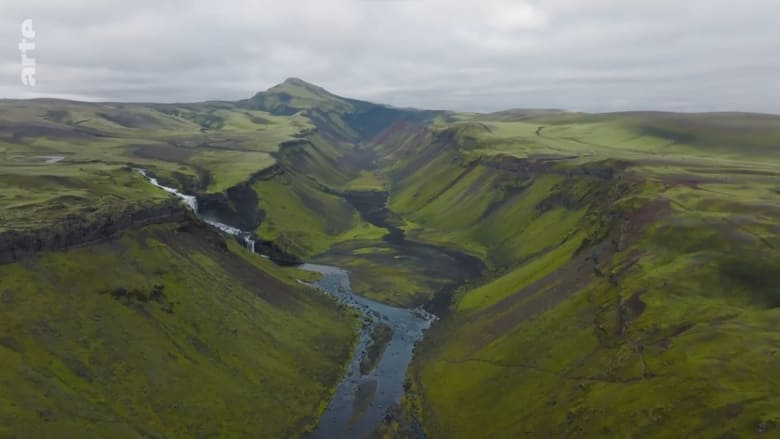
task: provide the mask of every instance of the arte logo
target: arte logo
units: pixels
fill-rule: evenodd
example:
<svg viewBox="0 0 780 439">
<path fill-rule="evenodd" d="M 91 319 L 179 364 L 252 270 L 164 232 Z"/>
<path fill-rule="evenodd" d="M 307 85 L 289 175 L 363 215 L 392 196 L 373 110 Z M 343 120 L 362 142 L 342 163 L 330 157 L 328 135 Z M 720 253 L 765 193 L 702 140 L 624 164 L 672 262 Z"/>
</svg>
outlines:
<svg viewBox="0 0 780 439">
<path fill-rule="evenodd" d="M 36 63 L 35 58 L 28 56 L 28 51 L 34 51 L 36 46 L 34 39 L 36 34 L 33 28 L 33 24 L 32 19 L 27 19 L 22 22 L 21 28 L 22 36 L 23 37 L 18 46 L 21 53 L 21 80 L 24 85 L 32 87 L 36 86 Z"/>
</svg>

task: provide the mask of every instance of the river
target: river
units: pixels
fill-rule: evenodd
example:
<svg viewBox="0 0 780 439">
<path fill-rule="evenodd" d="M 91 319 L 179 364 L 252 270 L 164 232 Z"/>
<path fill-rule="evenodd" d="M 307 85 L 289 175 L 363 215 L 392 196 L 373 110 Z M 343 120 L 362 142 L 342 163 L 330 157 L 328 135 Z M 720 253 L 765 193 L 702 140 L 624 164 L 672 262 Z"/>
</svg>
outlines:
<svg viewBox="0 0 780 439">
<path fill-rule="evenodd" d="M 390 306 L 356 295 L 352 292 L 348 275 L 345 270 L 328 266 L 305 264 L 299 268 L 320 273 L 324 276 L 315 285 L 339 301 L 360 311 L 366 318 L 366 323 L 361 330 L 358 344 L 345 375 L 322 416 L 315 432 L 305 437 L 313 439 L 348 438 L 364 438 L 376 429 L 386 416 L 388 409 L 399 402 L 404 392 L 403 385 L 408 365 L 412 358 L 414 347 L 436 317 L 421 309 L 407 309 Z M 367 371 L 361 371 L 361 365 L 369 351 L 373 329 L 382 324 L 392 329 L 391 337 L 374 367 Z"/>
<path fill-rule="evenodd" d="M 309 264 L 303 264 L 297 268 L 322 274 L 321 279 L 312 284 L 339 302 L 358 310 L 363 317 L 364 323 L 359 330 L 357 345 L 345 373 L 327 407 L 321 416 L 316 430 L 303 436 L 308 439 L 354 438 L 361 439 L 370 435 L 382 423 L 391 407 L 400 402 L 404 392 L 404 382 L 408 366 L 412 358 L 414 347 L 437 317 L 420 308 L 409 309 L 390 306 L 354 294 L 351 288 L 348 273 L 337 267 Z M 220 222 L 213 218 L 200 217 L 203 221 L 227 234 L 235 237 L 244 243 L 250 251 L 255 252 L 255 242 L 250 233 Z M 149 176 L 144 169 L 135 169 L 155 186 L 182 199 L 194 213 L 198 214 L 197 198 L 161 184 L 156 178 Z M 376 334 L 385 334 L 380 339 Z"/>
</svg>

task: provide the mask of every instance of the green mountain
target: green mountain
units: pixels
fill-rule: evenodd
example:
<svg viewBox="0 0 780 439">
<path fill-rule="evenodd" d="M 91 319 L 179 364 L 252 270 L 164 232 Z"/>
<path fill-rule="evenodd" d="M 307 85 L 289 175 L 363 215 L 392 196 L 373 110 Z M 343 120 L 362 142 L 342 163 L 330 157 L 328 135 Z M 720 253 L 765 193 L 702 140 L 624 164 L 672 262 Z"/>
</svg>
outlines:
<svg viewBox="0 0 780 439">
<path fill-rule="evenodd" d="M 356 111 L 356 104 L 347 99 L 334 95 L 320 87 L 296 78 L 289 78 L 283 82 L 263 92 L 258 93 L 250 99 L 241 103 L 246 106 L 254 109 L 261 110 L 280 115 L 291 115 L 299 111 L 316 109 L 325 112 L 340 114 L 352 113 Z"/>
<path fill-rule="evenodd" d="M 77 433 L 100 436 L 240 436 L 297 437 L 316 422 L 349 357 L 356 322 L 349 312 L 295 281 L 308 275 L 258 258 L 208 228 L 130 168 L 144 168 L 166 184 L 197 196 L 201 213 L 253 233 L 277 261 L 309 260 L 348 268 L 356 292 L 393 305 L 426 307 L 441 317 L 418 346 L 408 375 L 406 396 L 378 432 L 386 437 L 409 437 L 421 429 L 430 437 L 746 437 L 779 434 L 780 406 L 776 360 L 780 301 L 780 116 L 737 113 L 678 114 L 652 112 L 589 114 L 552 110 L 516 110 L 484 115 L 402 109 L 339 97 L 296 78 L 242 101 L 183 104 L 94 104 L 54 100 L 0 101 L 0 297 L 4 300 L 0 352 L 4 365 L 0 410 L 4 435 Z"/>
</svg>

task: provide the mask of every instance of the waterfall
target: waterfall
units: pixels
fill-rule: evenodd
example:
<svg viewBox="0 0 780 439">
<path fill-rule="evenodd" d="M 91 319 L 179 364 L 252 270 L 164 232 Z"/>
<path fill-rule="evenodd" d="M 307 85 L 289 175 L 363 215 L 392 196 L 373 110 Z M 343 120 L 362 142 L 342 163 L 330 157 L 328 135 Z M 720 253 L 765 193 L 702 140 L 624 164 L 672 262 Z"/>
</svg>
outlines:
<svg viewBox="0 0 780 439">
<path fill-rule="evenodd" d="M 149 180 L 151 184 L 169 193 L 174 195 L 185 202 L 188 207 L 206 223 L 214 227 L 227 234 L 241 239 L 246 247 L 248 249 L 255 253 L 255 241 L 250 233 L 220 222 L 210 218 L 205 218 L 199 214 L 197 200 L 196 196 L 185 194 L 176 189 L 162 185 L 157 178 L 149 176 L 145 169 L 138 168 L 134 170 Z"/>
<path fill-rule="evenodd" d="M 189 195 L 184 194 L 177 190 L 177 189 L 165 186 L 159 183 L 158 178 L 150 177 L 144 169 L 136 168 L 135 171 L 139 173 L 150 181 L 151 184 L 165 191 L 174 195 L 183 200 L 192 211 L 197 214 L 198 212 L 197 199 L 195 196 Z"/>
</svg>

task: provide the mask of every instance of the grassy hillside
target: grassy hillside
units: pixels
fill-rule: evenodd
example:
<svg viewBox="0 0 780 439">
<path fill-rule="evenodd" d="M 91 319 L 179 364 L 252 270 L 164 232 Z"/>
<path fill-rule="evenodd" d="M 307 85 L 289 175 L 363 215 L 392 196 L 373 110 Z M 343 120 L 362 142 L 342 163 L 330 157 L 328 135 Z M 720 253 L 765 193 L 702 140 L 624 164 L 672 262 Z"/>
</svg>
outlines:
<svg viewBox="0 0 780 439">
<path fill-rule="evenodd" d="M 29 230 L 52 226 L 62 222 L 64 218 L 71 216 L 86 216 L 119 211 L 131 206 L 140 206 L 160 202 L 168 198 L 166 194 L 149 185 L 143 178 L 120 166 L 100 163 L 86 163 L 78 167 L 63 163 L 50 164 L 17 162 L 0 164 L 0 232 L 8 230 Z"/>
<path fill-rule="evenodd" d="M 471 125 L 471 134 L 480 139 L 479 148 L 488 153 L 503 152 L 517 156 L 548 154 L 569 156 L 584 161 L 605 158 L 645 159 L 670 156 L 675 160 L 690 159 L 712 163 L 716 161 L 739 162 L 763 161 L 768 157 L 777 164 L 780 133 L 777 116 L 745 113 L 712 113 L 688 114 L 653 112 L 635 112 L 631 113 L 598 114 L 556 113 L 525 116 L 518 119 L 496 116 L 462 117 L 462 124 Z"/>
<path fill-rule="evenodd" d="M 777 287 L 780 255 L 780 175 L 774 149 L 750 137 L 729 147 L 705 143 L 678 144 L 679 153 L 669 154 L 649 148 L 637 153 L 618 140 L 601 147 L 592 137 L 584 137 L 592 146 L 559 151 L 522 141 L 538 134 L 529 129 L 540 121 L 485 123 L 486 127 L 462 122 L 436 129 L 399 132 L 377 148 L 391 146 L 387 162 L 396 184 L 392 206 L 413 224 L 408 231 L 427 239 L 459 246 L 485 258 L 494 270 L 481 284 L 456 296 L 450 315 L 429 334 L 418 352 L 411 377 L 415 396 L 406 402 L 407 410 L 422 419 L 431 437 L 592 437 L 615 436 L 668 437 L 671 430 L 685 437 L 738 437 L 774 429 L 780 419 L 774 360 L 779 340 L 773 328 L 779 323 Z M 596 136 L 604 142 L 622 138 L 622 131 L 598 132 L 588 122 L 575 121 L 564 129 Z M 778 118 L 759 116 L 756 121 L 770 136 L 780 132 Z M 745 128 L 736 120 L 737 128 L 722 137 L 736 139 Z M 622 116 L 597 118 L 608 124 L 623 124 Z M 715 124 L 723 114 L 701 123 Z M 660 123 L 649 115 L 646 124 Z M 543 139 L 557 146 L 566 143 Z"/>
<path fill-rule="evenodd" d="M 264 239 L 272 240 L 282 248 L 300 257 L 307 258 L 319 254 L 340 242 L 358 239 L 378 240 L 385 232 L 364 220 L 355 208 L 341 195 L 352 180 L 359 177 L 359 168 L 351 162 L 351 147 L 336 147 L 317 133 L 304 140 L 286 143 L 277 155 L 277 166 L 265 175 L 253 179 L 250 187 L 258 197 L 257 206 L 263 213 L 264 219 L 257 228 L 256 234 Z"/>
<path fill-rule="evenodd" d="M 273 164 L 271 154 L 277 151 L 279 144 L 312 127 L 306 118 L 299 116 L 279 117 L 263 112 L 238 107 L 232 103 L 170 104 L 92 104 L 55 100 L 0 101 L 0 156 L 4 167 L 36 166 L 45 163 L 45 156 L 61 156 L 60 164 L 77 168 L 87 164 L 104 163 L 110 165 L 131 163 L 151 169 L 171 182 L 194 191 L 219 192 L 245 181 L 253 174 Z"/>
<path fill-rule="evenodd" d="M 98 436 L 144 437 L 215 436 L 296 437 L 306 428 L 314 425 L 350 354 L 354 321 L 323 295 L 295 283 L 296 274 L 253 255 L 197 224 L 164 224 L 127 232 L 120 237 L 97 245 L 60 252 L 45 252 L 16 263 L 0 265 L 0 296 L 3 304 L 0 321 L 0 355 L 2 359 L 0 419 L 1 436 L 71 437 Z"/>
<path fill-rule="evenodd" d="M 284 184 L 263 187 L 262 173 L 273 169 L 280 146 L 314 133 L 314 125 L 302 114 L 278 116 L 231 103 L 171 104 L 91 104 L 53 100 L 0 102 L 0 291 L 4 302 L 1 353 L 6 363 L 1 416 L 4 426 L 1 435 L 74 436 L 209 436 L 296 437 L 305 429 L 314 425 L 350 354 L 355 321 L 332 302 L 295 282 L 299 274 L 281 269 L 196 224 L 170 196 L 152 186 L 130 168 L 145 167 L 167 183 L 198 195 L 206 209 L 219 215 L 223 198 L 236 215 L 254 214 L 271 230 L 275 221 L 293 231 L 302 230 L 306 216 L 285 216 L 286 196 L 300 192 L 303 213 L 316 208 L 306 196 L 331 197 L 317 185 L 297 178 L 291 193 Z M 353 210 L 334 210 L 322 224 L 324 244 L 315 244 L 302 255 L 327 247 L 334 226 L 347 218 L 341 234 L 354 228 L 372 232 Z M 335 185 L 352 179 L 337 173 L 329 181 L 326 167 L 300 163 L 302 176 L 321 168 L 320 178 Z M 268 213 L 241 204 L 260 195 Z M 241 188 L 258 186 L 254 197 Z M 309 235 L 295 242 L 308 243 Z"/>
</svg>

